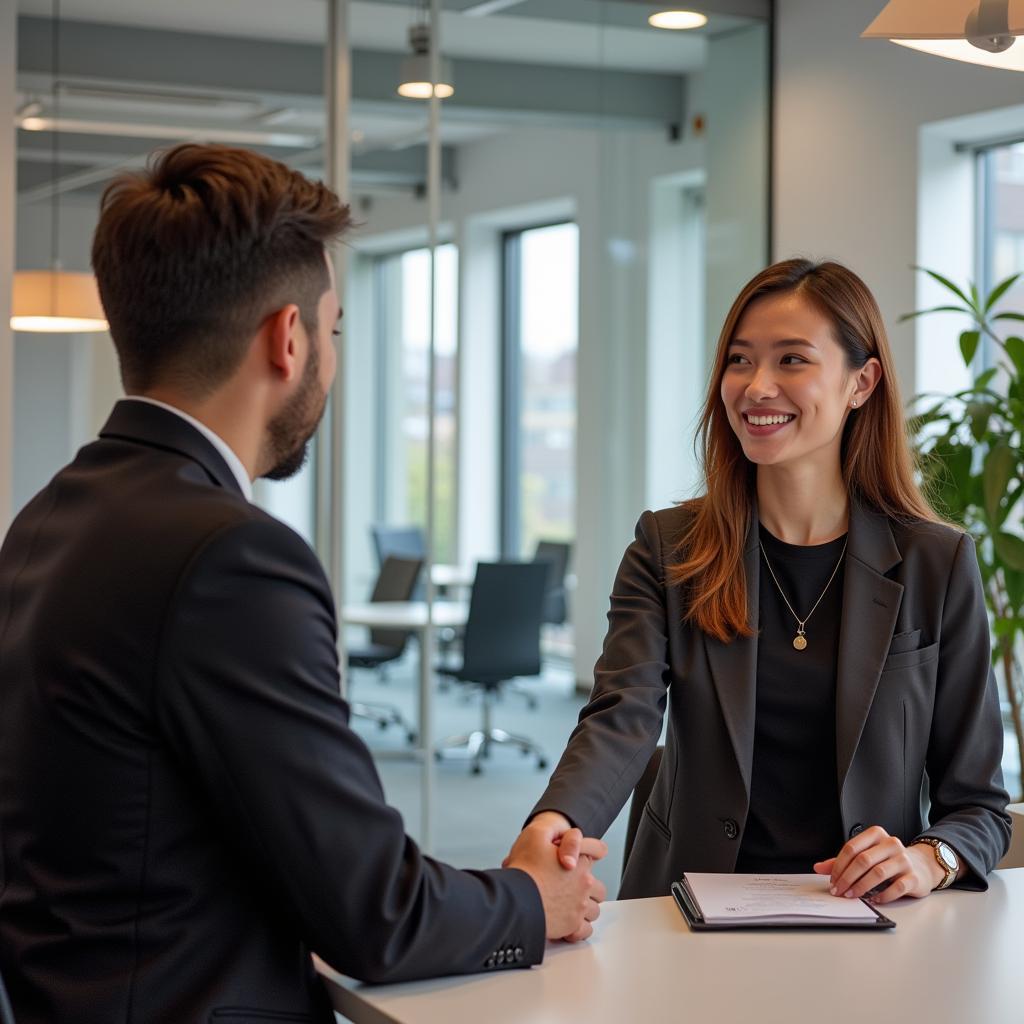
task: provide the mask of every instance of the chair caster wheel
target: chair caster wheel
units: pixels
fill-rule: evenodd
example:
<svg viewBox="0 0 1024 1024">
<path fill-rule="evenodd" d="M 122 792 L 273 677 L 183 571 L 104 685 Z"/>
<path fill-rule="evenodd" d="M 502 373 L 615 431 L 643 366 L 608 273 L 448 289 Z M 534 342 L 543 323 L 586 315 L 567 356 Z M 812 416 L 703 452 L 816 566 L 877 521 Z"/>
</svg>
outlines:
<svg viewBox="0 0 1024 1024">
<path fill-rule="evenodd" d="M 543 758 L 539 758 L 537 764 L 538 770 L 546 770 L 548 766 L 547 760 Z"/>
<path fill-rule="evenodd" d="M 416 744 L 418 737 L 417 733 L 414 731 L 410 731 L 406 734 L 406 738 L 409 745 L 414 746 Z"/>
<path fill-rule="evenodd" d="M 478 775 L 482 774 L 482 766 L 479 764 L 473 764 L 470 770 L 472 775 Z"/>
<path fill-rule="evenodd" d="M 531 710 L 537 710 L 538 706 L 538 702 L 534 699 L 530 699 L 527 703 L 528 708 Z"/>
<path fill-rule="evenodd" d="M 443 759 L 442 753 L 439 751 L 435 751 L 433 755 L 435 762 L 441 763 Z"/>
<path fill-rule="evenodd" d="M 389 723 L 382 721 L 378 721 L 377 726 L 379 731 L 386 731 Z"/>
</svg>

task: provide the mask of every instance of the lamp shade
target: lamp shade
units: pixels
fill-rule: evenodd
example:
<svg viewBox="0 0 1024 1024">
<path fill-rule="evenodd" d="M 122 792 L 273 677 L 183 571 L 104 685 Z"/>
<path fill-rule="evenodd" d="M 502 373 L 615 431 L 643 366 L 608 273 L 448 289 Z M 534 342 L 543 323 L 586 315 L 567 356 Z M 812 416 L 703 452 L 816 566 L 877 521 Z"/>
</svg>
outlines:
<svg viewBox="0 0 1024 1024">
<path fill-rule="evenodd" d="M 108 326 L 100 300 L 94 276 L 87 273 L 52 270 L 18 272 L 14 275 L 11 326 L 14 331 L 55 333 L 72 333 L 106 331 Z"/>
<path fill-rule="evenodd" d="M 429 54 L 414 54 L 402 60 L 401 71 L 401 80 L 397 91 L 402 97 L 420 99 L 430 99 L 432 91 Z M 441 99 L 450 98 L 454 93 L 454 78 L 450 59 L 442 58 L 440 62 L 440 76 L 435 88 L 437 97 Z"/>
<path fill-rule="evenodd" d="M 863 38 L 884 38 L 909 48 L 947 58 L 1001 69 L 1024 71 L 1024 0 L 891 0 L 862 34 Z"/>
</svg>

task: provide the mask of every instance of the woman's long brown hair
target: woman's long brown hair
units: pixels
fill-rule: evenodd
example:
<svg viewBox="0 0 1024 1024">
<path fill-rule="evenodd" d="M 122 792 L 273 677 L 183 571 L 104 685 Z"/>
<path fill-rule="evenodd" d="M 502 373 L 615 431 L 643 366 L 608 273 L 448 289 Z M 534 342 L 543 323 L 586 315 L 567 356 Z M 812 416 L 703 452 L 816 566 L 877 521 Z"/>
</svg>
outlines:
<svg viewBox="0 0 1024 1024">
<path fill-rule="evenodd" d="M 881 379 L 864 407 L 852 410 L 845 426 L 841 454 L 843 476 L 850 499 L 901 521 L 940 521 L 915 481 L 913 461 L 889 342 L 877 303 L 862 279 L 839 263 L 792 259 L 769 266 L 746 285 L 730 308 L 719 338 L 698 433 L 698 442 L 706 489 L 705 496 L 684 503 L 693 514 L 676 554 L 680 560 L 668 567 L 668 580 L 686 589 L 686 620 L 722 643 L 754 632 L 749 624 L 743 554 L 752 512 L 755 472 L 727 418 L 720 392 L 729 347 L 741 317 L 753 302 L 768 295 L 798 292 L 832 322 L 835 337 L 845 353 L 849 370 L 860 369 L 872 356 L 881 363 Z"/>
</svg>

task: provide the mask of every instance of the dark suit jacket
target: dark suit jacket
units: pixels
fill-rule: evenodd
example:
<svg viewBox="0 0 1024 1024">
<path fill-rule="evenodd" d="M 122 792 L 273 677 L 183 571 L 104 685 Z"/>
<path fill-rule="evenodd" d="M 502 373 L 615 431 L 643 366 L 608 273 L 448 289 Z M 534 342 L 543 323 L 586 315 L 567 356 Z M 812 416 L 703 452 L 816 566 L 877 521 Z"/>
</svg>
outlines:
<svg viewBox="0 0 1024 1024">
<path fill-rule="evenodd" d="M 387 806 L 368 751 L 351 729 L 339 686 L 333 601 L 319 562 L 300 536 L 244 500 L 229 469 L 212 445 L 176 415 L 141 402 L 120 402 L 102 431 L 17 517 L 0 552 L 0 970 L 8 984 L 19 1024 L 66 1022 L 334 1021 L 310 964 L 310 949 L 357 979 L 385 981 L 537 963 L 544 954 L 544 916 L 535 883 L 520 871 L 460 872 L 424 856 L 404 833 L 399 813 Z"/>
<path fill-rule="evenodd" d="M 1008 847 L 1010 826 L 1001 774 L 1002 728 L 990 660 L 990 630 L 971 536 L 934 524 L 902 525 L 854 504 L 851 508 L 836 686 L 837 791 L 844 832 L 850 836 L 875 823 L 906 842 L 922 834 L 938 836 L 955 848 L 970 871 L 960 884 L 977 890 Z M 632 792 L 658 740 L 668 703 L 666 751 L 621 884 L 621 898 L 663 895 L 683 871 L 734 871 L 748 809 L 754 737 L 757 637 L 722 644 L 684 623 L 681 588 L 665 585 L 665 565 L 674 562 L 688 512 L 682 507 L 642 515 L 616 577 L 603 653 L 596 666 L 594 690 L 546 791 L 534 810 L 559 809 L 587 834 L 602 835 Z M 744 548 L 751 624 L 758 623 L 759 538 L 755 516 Z"/>
</svg>

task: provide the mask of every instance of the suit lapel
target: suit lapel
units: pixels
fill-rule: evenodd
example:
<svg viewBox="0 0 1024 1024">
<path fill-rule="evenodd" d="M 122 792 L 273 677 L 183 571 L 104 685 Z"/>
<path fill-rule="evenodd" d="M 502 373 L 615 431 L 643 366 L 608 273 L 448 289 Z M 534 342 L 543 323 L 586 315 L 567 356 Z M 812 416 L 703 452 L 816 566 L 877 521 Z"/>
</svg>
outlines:
<svg viewBox="0 0 1024 1024">
<path fill-rule="evenodd" d="M 757 632 L 752 637 L 735 639 L 730 643 L 724 644 L 704 634 L 705 646 L 712 676 L 748 797 L 750 793 L 751 771 L 753 753 L 756 701 Z M 755 507 L 752 513 L 744 551 L 744 568 L 747 584 L 748 622 L 756 632 L 759 616 L 759 588 L 758 521 Z"/>
<path fill-rule="evenodd" d="M 848 550 L 846 560 L 837 672 L 836 727 L 838 787 L 841 793 L 870 709 L 891 642 L 904 587 L 882 575 L 902 560 L 886 517 L 851 502 Z"/>
</svg>

